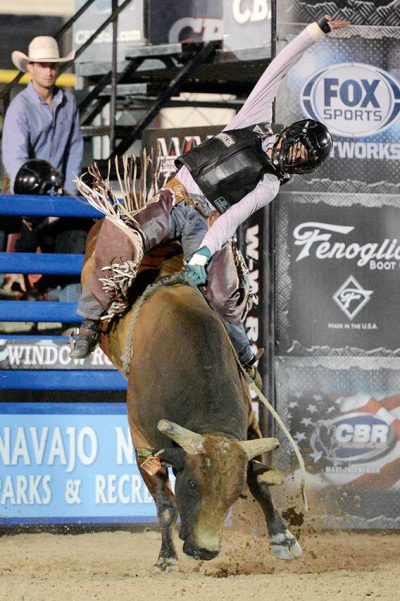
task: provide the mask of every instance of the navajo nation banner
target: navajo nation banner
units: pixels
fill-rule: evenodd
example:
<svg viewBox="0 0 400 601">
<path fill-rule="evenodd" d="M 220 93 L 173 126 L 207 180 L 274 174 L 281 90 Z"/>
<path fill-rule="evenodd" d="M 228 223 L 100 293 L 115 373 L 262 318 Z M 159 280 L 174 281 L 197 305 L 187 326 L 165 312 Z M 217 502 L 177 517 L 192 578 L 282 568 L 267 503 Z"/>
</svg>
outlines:
<svg viewBox="0 0 400 601">
<path fill-rule="evenodd" d="M 154 521 L 156 514 L 155 506 L 138 470 L 128 427 L 125 403 L 21 403 L 5 402 L 0 404 L 0 527 L 46 524 L 104 524 Z"/>
</svg>

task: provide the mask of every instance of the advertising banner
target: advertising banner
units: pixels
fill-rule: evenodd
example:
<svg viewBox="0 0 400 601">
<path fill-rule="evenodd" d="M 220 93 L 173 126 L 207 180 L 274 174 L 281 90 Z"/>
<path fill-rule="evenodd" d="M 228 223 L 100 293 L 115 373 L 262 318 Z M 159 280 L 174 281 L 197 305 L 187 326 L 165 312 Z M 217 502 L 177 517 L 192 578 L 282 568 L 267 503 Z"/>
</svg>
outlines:
<svg viewBox="0 0 400 601">
<path fill-rule="evenodd" d="M 282 189 L 276 204 L 275 237 L 276 258 L 275 285 L 276 346 L 274 360 L 277 408 L 299 446 L 306 463 L 308 484 L 318 524 L 328 528 L 399 528 L 400 480 L 399 462 L 400 336 L 397 301 L 400 290 L 398 272 L 400 266 L 398 180 L 400 161 L 400 74 L 398 56 L 400 45 L 400 18 L 395 0 L 314 3 L 309 0 L 281 1 L 278 8 L 278 40 L 286 44 L 308 24 L 327 14 L 338 20 L 350 20 L 351 27 L 336 31 L 310 48 L 292 68 L 280 86 L 276 107 L 276 120 L 285 125 L 308 117 L 325 124 L 333 135 L 333 147 L 330 158 L 313 174 L 293 177 Z M 282 439 L 282 463 L 298 477 L 298 469 L 287 441 Z"/>
<path fill-rule="evenodd" d="M 397 195 L 331 194 L 282 193 L 277 208 L 277 237 L 276 310 L 280 355 L 324 355 L 339 354 L 400 356 L 400 325 L 398 306 L 400 294 L 400 209 Z"/>
<path fill-rule="evenodd" d="M 152 498 L 144 484 L 137 467 L 127 421 L 125 403 L 11 403 L 0 403 L 0 527 L 35 524 L 77 524 L 151 522 L 155 520 L 156 512 Z"/>
<path fill-rule="evenodd" d="M 233 51 L 243 49 L 249 49 L 259 47 L 271 47 L 271 0 L 224 0 L 223 7 L 224 49 Z"/>
<path fill-rule="evenodd" d="M 157 0 L 147 0 L 147 17 L 148 39 L 151 44 L 162 44 L 175 43 L 189 40 L 197 42 L 222 39 L 222 0 L 215 0 L 211 3 L 207 0 L 174 0 L 174 2 L 161 2 Z"/>
<path fill-rule="evenodd" d="M 278 411 L 288 425 L 305 461 L 307 472 L 307 491 L 317 516 L 318 524 L 324 527 L 392 529 L 400 529 L 400 358 L 318 357 L 290 358 L 282 357 L 277 361 L 278 383 Z M 284 470 L 291 470 L 295 480 L 299 477 L 298 465 L 286 439 L 282 438 L 279 459 Z"/>
<path fill-rule="evenodd" d="M 70 355 L 71 348 L 69 344 L 65 342 L 65 338 L 61 339 L 53 338 L 34 339 L 27 337 L 15 338 L 0 339 L 0 369 L 19 370 L 70 370 L 83 369 L 87 370 L 91 369 L 98 370 L 116 370 L 112 363 L 98 346 L 86 359 L 73 359 Z"/>
<path fill-rule="evenodd" d="M 400 46 L 400 28 L 390 27 L 352 27 L 334 33 L 310 48 L 302 58 L 290 71 L 281 86 L 277 102 L 277 120 L 285 125 L 306 117 L 320 121 L 327 126 L 333 137 L 333 148 L 330 159 L 313 175 L 295 177 L 288 185 L 290 189 L 335 192 L 350 192 L 397 193 L 400 164 L 400 70 L 397 58 Z M 288 38 L 302 30 L 299 26 L 293 26 L 289 31 Z"/>
<path fill-rule="evenodd" d="M 267 334 L 269 311 L 268 264 L 268 242 L 267 211 L 260 211 L 255 215 L 251 216 L 240 228 L 240 246 L 249 269 L 248 275 L 252 291 L 258 301 L 250 310 L 245 320 L 246 331 L 254 352 L 261 348 L 267 349 L 258 364 L 258 369 L 262 376 L 264 385 L 268 386 L 268 374 L 267 370 L 268 364 Z"/>
<path fill-rule="evenodd" d="M 117 43 L 118 60 L 123 61 L 128 48 L 134 45 L 143 45 L 145 41 L 143 0 L 134 0 L 119 14 Z M 73 48 L 76 50 L 86 42 L 99 27 L 111 14 L 111 0 L 98 0 L 73 24 Z M 99 63 L 111 63 L 112 43 L 112 24 L 100 33 L 94 41 L 76 61 L 77 65 L 88 62 Z M 75 11 L 79 10 L 85 4 L 85 0 L 75 0 Z M 124 0 L 118 0 L 118 5 L 122 4 Z"/>
<path fill-rule="evenodd" d="M 163 186 L 167 181 L 173 177 L 176 172 L 175 159 L 207 139 L 217 134 L 223 129 L 224 125 L 208 126 L 180 128 L 158 129 L 146 129 L 143 134 L 142 140 L 143 146 L 151 157 L 156 157 L 156 165 L 158 177 L 158 186 Z"/>
</svg>

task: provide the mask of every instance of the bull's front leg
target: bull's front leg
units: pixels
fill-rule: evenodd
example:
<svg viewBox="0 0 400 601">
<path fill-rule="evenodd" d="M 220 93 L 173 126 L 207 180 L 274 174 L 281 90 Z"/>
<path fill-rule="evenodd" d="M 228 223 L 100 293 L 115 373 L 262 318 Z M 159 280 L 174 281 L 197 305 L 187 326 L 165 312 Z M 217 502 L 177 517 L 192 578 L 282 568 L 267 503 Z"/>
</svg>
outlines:
<svg viewBox="0 0 400 601">
<path fill-rule="evenodd" d="M 302 554 L 302 550 L 294 535 L 289 530 L 284 520 L 274 506 L 271 496 L 268 484 L 263 479 L 263 475 L 257 472 L 257 463 L 251 460 L 248 465 L 247 481 L 250 491 L 261 507 L 266 520 L 269 540 L 272 552 L 275 557 L 279 559 L 291 560 L 299 558 Z M 268 479 L 269 472 L 266 472 L 266 479 Z"/>
<path fill-rule="evenodd" d="M 173 531 L 177 516 L 177 509 L 174 495 L 170 487 L 167 467 L 162 465 L 155 474 L 151 475 L 140 467 L 145 460 L 141 458 L 137 458 L 138 466 L 145 483 L 155 502 L 159 522 L 161 529 L 162 543 L 158 559 L 154 567 L 158 570 L 165 572 L 179 570 L 177 554 L 173 540 Z"/>
</svg>

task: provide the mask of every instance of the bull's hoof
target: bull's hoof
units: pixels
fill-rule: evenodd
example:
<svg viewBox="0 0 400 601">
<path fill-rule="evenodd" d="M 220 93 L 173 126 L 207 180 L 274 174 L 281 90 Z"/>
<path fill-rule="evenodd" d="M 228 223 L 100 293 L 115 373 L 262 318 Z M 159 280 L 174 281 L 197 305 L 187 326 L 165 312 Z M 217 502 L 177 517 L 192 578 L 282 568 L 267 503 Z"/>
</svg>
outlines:
<svg viewBox="0 0 400 601">
<path fill-rule="evenodd" d="M 153 571 L 157 573 L 164 573 L 179 572 L 179 567 L 177 558 L 160 557 L 156 563 L 153 567 Z"/>
<path fill-rule="evenodd" d="M 277 559 L 288 560 L 298 559 L 302 555 L 302 551 L 301 547 L 294 536 L 292 535 L 290 531 L 286 529 L 285 532 L 277 534 L 270 536 L 270 540 L 271 550 L 273 554 Z"/>
<path fill-rule="evenodd" d="M 186 541 L 183 546 L 183 550 L 185 554 L 191 557 L 196 560 L 203 560 L 208 561 L 213 559 L 219 555 L 219 551 L 211 551 L 206 549 L 200 548 L 191 541 Z"/>
</svg>

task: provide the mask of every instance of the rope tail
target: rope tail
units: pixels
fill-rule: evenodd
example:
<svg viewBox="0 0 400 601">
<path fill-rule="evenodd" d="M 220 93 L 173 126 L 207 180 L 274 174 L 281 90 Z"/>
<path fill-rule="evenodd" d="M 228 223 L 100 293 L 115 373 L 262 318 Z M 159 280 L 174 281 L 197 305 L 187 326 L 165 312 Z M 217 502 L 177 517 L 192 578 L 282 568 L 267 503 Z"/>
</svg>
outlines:
<svg viewBox="0 0 400 601">
<path fill-rule="evenodd" d="M 265 396 L 246 373 L 246 378 L 250 387 L 254 392 L 259 400 L 263 403 L 273 416 L 281 429 L 287 438 L 292 447 L 298 461 L 301 473 L 301 491 L 305 512 L 309 512 L 309 508 L 305 490 L 306 471 L 304 461 L 298 446 L 296 442 L 295 442 L 280 416 Z"/>
<path fill-rule="evenodd" d="M 237 363 L 240 372 L 241 372 L 249 387 L 255 394 L 258 399 L 264 404 L 267 409 L 274 417 L 293 449 L 299 464 L 301 475 L 301 491 L 305 512 L 309 512 L 309 507 L 305 490 L 306 482 L 306 470 L 304 461 L 298 446 L 297 444 L 286 427 L 283 421 L 275 409 L 268 400 L 266 396 L 262 393 L 253 380 L 248 374 L 240 362 L 239 358 L 231 340 L 230 339 L 226 329 L 225 330 Z"/>
</svg>

